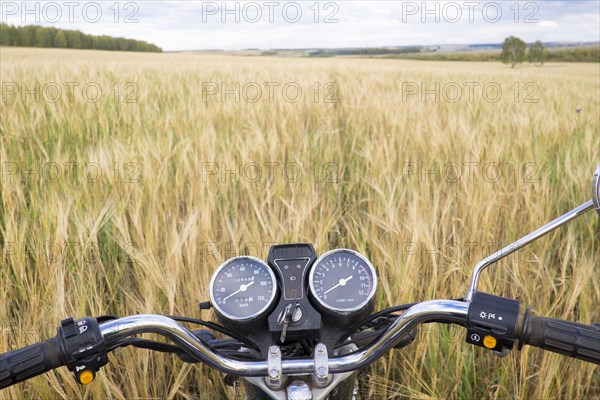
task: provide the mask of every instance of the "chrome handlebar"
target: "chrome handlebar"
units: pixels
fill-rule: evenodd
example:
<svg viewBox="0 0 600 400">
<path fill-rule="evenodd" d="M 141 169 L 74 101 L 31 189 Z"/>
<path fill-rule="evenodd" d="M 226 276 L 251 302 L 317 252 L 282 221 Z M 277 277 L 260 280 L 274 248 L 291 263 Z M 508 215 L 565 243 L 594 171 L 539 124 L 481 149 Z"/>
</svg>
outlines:
<svg viewBox="0 0 600 400">
<path fill-rule="evenodd" d="M 253 377 L 268 376 L 268 361 L 240 361 L 214 352 L 201 341 L 189 330 L 170 318 L 158 315 L 147 314 L 126 317 L 109 321 L 99 325 L 102 335 L 107 343 L 115 342 L 131 336 L 143 333 L 153 333 L 161 335 L 174 342 L 191 355 L 210 366 L 224 373 L 242 377 Z M 396 345 L 402 338 L 421 323 L 432 321 L 442 321 L 450 323 L 465 324 L 468 315 L 469 303 L 461 301 L 445 300 L 432 300 L 417 304 L 407 310 L 400 316 L 384 331 L 376 342 L 363 350 L 329 359 L 329 373 L 338 373 L 354 371 L 375 361 Z M 281 366 L 283 375 L 304 374 L 313 374 L 315 370 L 315 361 L 311 359 L 284 359 Z"/>
</svg>

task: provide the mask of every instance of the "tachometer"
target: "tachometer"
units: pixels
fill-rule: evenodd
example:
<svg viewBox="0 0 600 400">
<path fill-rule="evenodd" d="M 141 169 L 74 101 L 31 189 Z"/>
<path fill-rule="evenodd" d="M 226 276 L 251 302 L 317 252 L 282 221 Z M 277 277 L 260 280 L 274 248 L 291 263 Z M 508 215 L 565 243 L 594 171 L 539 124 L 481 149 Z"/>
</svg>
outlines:
<svg viewBox="0 0 600 400">
<path fill-rule="evenodd" d="M 211 302 L 217 313 L 222 318 L 236 322 L 248 321 L 266 314 L 276 300 L 277 286 L 274 273 L 266 263 L 259 259 L 248 256 L 239 256 L 231 259 L 222 264 L 215 272 L 210 283 L 210 296 Z"/>
<path fill-rule="evenodd" d="M 310 272 L 309 279 L 310 292 L 318 307 L 323 311 L 336 314 L 349 315 L 357 314 L 369 307 L 372 303 L 376 291 L 377 277 L 373 267 L 366 257 L 355 251 L 346 249 L 336 249 L 323 254 L 315 263 Z"/>
</svg>

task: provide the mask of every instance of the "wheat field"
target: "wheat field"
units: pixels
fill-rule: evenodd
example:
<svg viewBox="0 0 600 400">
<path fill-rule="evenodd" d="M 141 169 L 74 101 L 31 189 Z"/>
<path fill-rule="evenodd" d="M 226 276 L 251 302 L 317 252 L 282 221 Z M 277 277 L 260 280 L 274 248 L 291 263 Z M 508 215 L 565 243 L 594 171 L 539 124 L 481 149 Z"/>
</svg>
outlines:
<svg viewBox="0 0 600 400">
<path fill-rule="evenodd" d="M 378 308 L 422 300 L 465 296 L 473 266 L 479 259 L 590 199 L 590 178 L 600 159 L 600 76 L 597 64 L 549 64 L 541 68 L 525 65 L 513 69 L 498 63 L 457 63 L 363 59 L 297 59 L 208 54 L 134 54 L 111 52 L 1 48 L 0 162 L 2 167 L 0 215 L 1 353 L 53 336 L 60 321 L 67 317 L 153 313 L 199 317 L 198 302 L 208 300 L 208 284 L 213 271 L 229 257 L 246 253 L 265 259 L 271 243 L 312 242 L 318 253 L 341 246 L 366 253 L 379 273 Z M 390 353 L 371 368 L 361 388 L 366 399 L 600 399 L 599 367 L 527 347 L 501 358 L 466 343 L 463 328 L 426 325 L 410 347 Z M 600 322 L 600 218 L 591 212 L 484 272 L 479 289 L 519 300 L 540 315 L 589 323 Z M 217 373 L 202 365 L 185 365 L 174 356 L 129 348 L 115 351 L 94 382 L 85 388 L 77 385 L 65 367 L 0 392 L 1 399 L 218 399 L 233 395 Z"/>
</svg>

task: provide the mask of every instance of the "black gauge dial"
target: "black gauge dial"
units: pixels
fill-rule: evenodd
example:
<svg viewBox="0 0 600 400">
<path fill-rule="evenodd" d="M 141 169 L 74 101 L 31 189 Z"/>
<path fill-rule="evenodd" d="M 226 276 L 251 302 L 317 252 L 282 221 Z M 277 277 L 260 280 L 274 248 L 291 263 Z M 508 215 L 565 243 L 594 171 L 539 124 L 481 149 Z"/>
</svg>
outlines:
<svg viewBox="0 0 600 400">
<path fill-rule="evenodd" d="M 370 304 L 374 297 L 377 281 L 375 270 L 367 258 L 355 251 L 344 249 L 338 249 L 325 253 L 315 263 L 309 275 L 309 282 L 311 294 L 320 307 L 326 311 L 342 314 L 352 314 L 360 312 Z"/>
<path fill-rule="evenodd" d="M 233 321 L 247 321 L 263 315 L 274 303 L 276 299 L 277 287 L 273 271 L 266 263 L 259 259 L 247 255 L 230 259 L 220 266 L 214 274 L 210 283 L 210 296 L 212 305 L 220 316 Z"/>
</svg>

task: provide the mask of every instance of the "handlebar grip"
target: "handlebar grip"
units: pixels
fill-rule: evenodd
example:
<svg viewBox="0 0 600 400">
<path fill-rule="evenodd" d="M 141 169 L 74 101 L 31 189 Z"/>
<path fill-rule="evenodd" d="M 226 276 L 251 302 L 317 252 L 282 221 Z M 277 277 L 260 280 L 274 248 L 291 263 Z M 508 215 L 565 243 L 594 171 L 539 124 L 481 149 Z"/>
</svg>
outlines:
<svg viewBox="0 0 600 400">
<path fill-rule="evenodd" d="M 27 347 L 0 355 L 0 389 L 2 389 L 44 373 L 64 365 L 63 357 L 58 338 L 55 337 L 48 340 L 31 345 Z"/>
<path fill-rule="evenodd" d="M 600 364 L 600 330 L 592 326 L 561 320 L 532 316 L 529 317 L 524 326 L 521 343 L 536 347 L 596 364 Z"/>
</svg>

